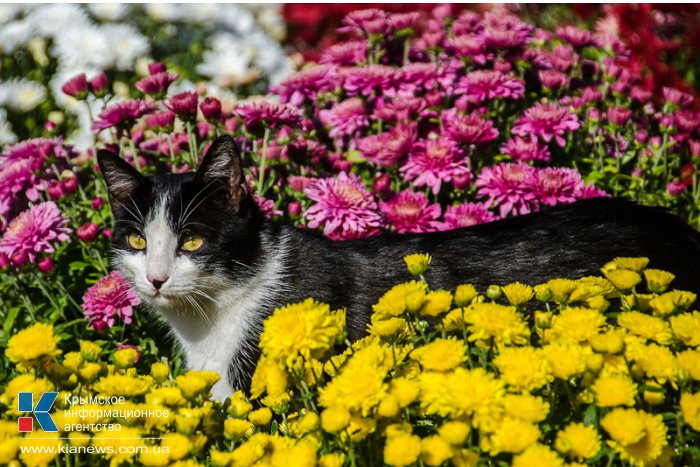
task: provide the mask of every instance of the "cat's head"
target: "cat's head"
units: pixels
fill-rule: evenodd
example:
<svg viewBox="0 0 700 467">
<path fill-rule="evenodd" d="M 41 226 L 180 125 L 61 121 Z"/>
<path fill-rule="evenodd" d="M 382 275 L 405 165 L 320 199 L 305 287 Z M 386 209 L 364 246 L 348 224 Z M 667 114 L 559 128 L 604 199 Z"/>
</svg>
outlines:
<svg viewBox="0 0 700 467">
<path fill-rule="evenodd" d="M 178 309 L 184 305 L 211 301 L 220 288 L 250 276 L 260 254 L 260 231 L 261 215 L 255 203 L 247 192 L 238 148 L 231 136 L 223 136 L 216 139 L 204 157 L 197 171 L 193 173 L 144 176 L 121 158 L 107 151 L 100 151 L 97 160 L 107 186 L 115 225 L 112 240 L 114 265 L 134 287 L 144 301 L 158 309 Z"/>
</svg>

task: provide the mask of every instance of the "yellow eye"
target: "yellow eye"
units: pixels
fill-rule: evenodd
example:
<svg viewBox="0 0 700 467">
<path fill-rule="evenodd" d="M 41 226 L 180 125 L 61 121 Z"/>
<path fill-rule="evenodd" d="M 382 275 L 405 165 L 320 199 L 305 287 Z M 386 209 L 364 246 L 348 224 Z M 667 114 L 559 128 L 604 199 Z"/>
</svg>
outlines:
<svg viewBox="0 0 700 467">
<path fill-rule="evenodd" d="M 133 249 L 138 250 L 144 250 L 146 247 L 146 241 L 144 237 L 140 234 L 135 232 L 133 232 L 128 235 L 127 239 L 129 244 Z"/>
<path fill-rule="evenodd" d="M 181 248 L 186 251 L 191 251 L 189 252 L 195 251 L 201 247 L 203 243 L 203 237 L 199 235 L 192 234 L 183 236 L 182 240 L 182 244 Z"/>
</svg>

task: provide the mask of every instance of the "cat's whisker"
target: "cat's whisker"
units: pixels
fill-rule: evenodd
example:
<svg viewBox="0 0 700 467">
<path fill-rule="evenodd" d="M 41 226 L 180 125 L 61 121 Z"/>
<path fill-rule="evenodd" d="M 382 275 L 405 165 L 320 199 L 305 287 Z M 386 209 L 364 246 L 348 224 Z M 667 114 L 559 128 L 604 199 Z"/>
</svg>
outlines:
<svg viewBox="0 0 700 467">
<path fill-rule="evenodd" d="M 205 186 L 200 189 L 190 201 L 184 211 L 184 213 L 181 208 L 180 215 L 178 221 L 178 231 L 182 223 L 188 220 L 189 215 L 197 209 L 201 203 L 196 206 L 190 210 L 192 204 L 196 201 L 198 197 L 208 189 L 208 187 L 215 183 L 215 180 L 210 180 Z M 215 193 L 219 190 L 216 190 L 203 199 L 206 199 L 214 193 Z M 179 199 L 182 201 L 182 198 Z"/>
</svg>

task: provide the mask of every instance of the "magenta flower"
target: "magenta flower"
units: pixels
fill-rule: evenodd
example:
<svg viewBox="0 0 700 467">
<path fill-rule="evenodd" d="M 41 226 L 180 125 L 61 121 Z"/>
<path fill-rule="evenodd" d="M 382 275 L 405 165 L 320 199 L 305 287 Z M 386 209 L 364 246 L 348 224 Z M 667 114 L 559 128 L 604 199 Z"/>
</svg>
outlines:
<svg viewBox="0 0 700 467">
<path fill-rule="evenodd" d="M 458 57 L 465 59 L 470 59 L 475 63 L 481 65 L 485 65 L 488 61 L 494 57 L 494 53 L 488 53 L 486 45 L 483 38 L 479 36 L 467 35 L 461 35 L 448 39 L 448 45 L 447 50 L 453 53 Z"/>
<path fill-rule="evenodd" d="M 276 215 L 280 216 L 284 212 L 275 209 L 275 204 L 273 200 L 260 196 L 254 192 L 253 198 L 258 207 L 265 217 L 269 219 Z"/>
<path fill-rule="evenodd" d="M 162 71 L 145 77 L 135 83 L 135 87 L 142 92 L 153 97 L 159 98 L 165 95 L 170 85 L 178 79 L 178 75 L 172 72 Z"/>
<path fill-rule="evenodd" d="M 322 54 L 319 61 L 322 64 L 328 64 L 344 66 L 354 66 L 362 63 L 367 60 L 367 44 L 365 40 L 352 40 L 330 45 Z"/>
<path fill-rule="evenodd" d="M 662 87 L 662 92 L 664 99 L 664 101 L 682 107 L 688 106 L 694 102 L 694 98 L 692 95 L 672 87 L 667 87 Z"/>
<path fill-rule="evenodd" d="M 13 207 L 21 194 L 23 194 L 31 201 L 36 201 L 39 196 L 39 191 L 47 186 L 46 180 L 41 180 L 35 173 L 33 169 L 34 165 L 31 160 L 26 159 L 6 162 L 0 165 L 0 216 L 5 218 Z"/>
<path fill-rule="evenodd" d="M 417 125 L 399 125 L 391 128 L 388 132 L 377 135 L 373 135 L 363 138 L 357 140 L 357 147 L 364 157 L 381 167 L 389 167 L 397 162 L 410 151 L 417 136 Z"/>
<path fill-rule="evenodd" d="M 90 287 L 82 297 L 83 301 L 82 306 L 90 326 L 99 331 L 113 327 L 116 323 L 117 318 L 121 319 L 126 325 L 132 323 L 133 307 L 139 305 L 141 301 L 130 286 L 119 272 L 114 271 Z"/>
<path fill-rule="evenodd" d="M 336 104 L 330 109 L 323 109 L 318 113 L 323 124 L 330 127 L 329 135 L 334 138 L 346 136 L 356 136 L 361 130 L 369 125 L 363 101 L 358 97 L 347 99 L 340 103 Z"/>
<path fill-rule="evenodd" d="M 390 14 L 388 20 L 389 24 L 394 31 L 400 31 L 415 27 L 420 19 L 420 14 L 417 12 L 406 12 L 404 13 L 398 13 Z"/>
<path fill-rule="evenodd" d="M 522 138 L 517 136 L 505 142 L 500 149 L 503 153 L 511 156 L 515 162 L 546 161 L 550 161 L 551 155 L 547 147 L 540 144 L 536 138 Z"/>
<path fill-rule="evenodd" d="M 200 104 L 199 106 L 205 119 L 209 121 L 218 121 L 221 116 L 222 109 L 222 105 L 220 100 L 214 97 L 206 97 Z"/>
<path fill-rule="evenodd" d="M 611 124 L 619 126 L 623 126 L 630 119 L 631 115 L 631 110 L 626 108 L 620 107 L 610 107 L 607 112 L 607 117 Z"/>
<path fill-rule="evenodd" d="M 93 124 L 93 130 L 98 131 L 109 128 L 114 127 L 121 129 L 125 129 L 133 124 L 139 118 L 156 110 L 156 105 L 152 102 L 148 102 L 141 100 L 127 100 L 109 106 L 102 111 L 99 115 L 99 120 Z"/>
<path fill-rule="evenodd" d="M 85 242 L 90 242 L 94 241 L 97 237 L 99 227 L 96 223 L 88 222 L 79 227 L 76 233 L 79 239 Z"/>
<path fill-rule="evenodd" d="M 431 187 L 433 194 L 438 194 L 443 182 L 449 182 L 455 179 L 469 179 L 470 173 L 465 156 L 454 141 L 443 139 L 438 140 L 422 140 L 415 144 L 406 163 L 400 168 L 400 172 L 406 181 L 412 180 L 415 187 L 426 186 Z"/>
<path fill-rule="evenodd" d="M 402 192 L 389 201 L 380 203 L 379 206 L 386 218 L 389 225 L 395 228 L 398 233 L 414 233 L 431 232 L 439 230 L 441 224 L 437 220 L 441 214 L 441 206 L 437 203 L 430 204 L 424 193 L 407 190 Z"/>
<path fill-rule="evenodd" d="M 315 100 L 318 93 L 334 89 L 338 83 L 335 75 L 336 67 L 328 65 L 321 65 L 308 68 L 293 74 L 279 84 L 271 87 L 271 91 L 279 95 L 282 103 L 289 103 L 295 106 L 300 106 L 307 100 Z"/>
<path fill-rule="evenodd" d="M 533 135 L 539 137 L 548 142 L 555 138 L 560 147 L 564 147 L 566 143 L 563 135 L 568 131 L 575 131 L 580 127 L 580 123 L 576 115 L 566 109 L 553 104 L 546 104 L 538 103 L 526 110 L 524 114 L 516 122 L 511 131 L 514 135 L 525 136 Z"/>
<path fill-rule="evenodd" d="M 288 177 L 287 181 L 292 190 L 299 193 L 303 192 L 312 185 L 316 183 L 318 179 L 310 177 L 302 176 L 297 176 L 293 175 Z"/>
<path fill-rule="evenodd" d="M 373 115 L 376 118 L 391 122 L 403 122 L 412 121 L 419 116 L 424 117 L 423 113 L 427 106 L 425 99 L 409 96 L 396 96 L 389 101 L 384 98 L 377 100 Z"/>
<path fill-rule="evenodd" d="M 588 185 L 582 185 L 578 190 L 576 194 L 576 199 L 580 200 L 601 197 L 609 197 L 610 195 L 603 190 L 596 188 L 594 184 Z"/>
<path fill-rule="evenodd" d="M 568 168 L 558 168 L 549 167 L 541 169 L 534 169 L 526 182 L 539 203 L 552 206 L 562 203 L 569 203 L 573 202 L 577 199 L 577 195 L 584 185 L 581 176 L 577 170 Z"/>
<path fill-rule="evenodd" d="M 569 78 L 566 74 L 554 69 L 547 69 L 538 71 L 538 77 L 542 85 L 547 88 L 552 89 L 557 89 L 562 88 L 568 86 L 569 82 Z"/>
<path fill-rule="evenodd" d="M 165 107 L 174 112 L 177 116 L 186 120 L 192 120 L 196 117 L 198 105 L 198 94 L 194 91 L 185 91 L 171 97 L 168 101 L 164 102 Z"/>
<path fill-rule="evenodd" d="M 247 104 L 237 107 L 233 110 L 233 114 L 242 118 L 244 123 L 248 130 L 254 132 L 261 127 L 265 127 L 278 128 L 285 125 L 294 126 L 300 124 L 301 118 L 296 107 L 288 104 L 282 104 L 266 101 L 254 101 Z"/>
<path fill-rule="evenodd" d="M 478 176 L 475 184 L 478 188 L 477 195 L 489 198 L 486 202 L 487 206 L 498 206 L 500 217 L 504 217 L 511 212 L 518 214 L 527 214 L 537 207 L 536 198 L 527 183 L 534 169 L 524 164 L 501 163 L 491 167 L 484 167 Z"/>
<path fill-rule="evenodd" d="M 168 131 L 172 129 L 174 124 L 175 118 L 175 114 L 171 112 L 166 110 L 167 111 L 157 111 L 151 114 L 146 117 L 146 123 L 148 127 L 161 129 L 165 131 Z"/>
<path fill-rule="evenodd" d="M 148 65 L 149 74 L 154 75 L 158 73 L 161 73 L 166 71 L 166 64 L 162 62 L 153 62 Z"/>
<path fill-rule="evenodd" d="M 436 89 L 441 86 L 444 89 L 448 89 L 454 80 L 456 76 L 454 72 L 433 62 L 423 63 L 409 63 L 400 68 L 396 76 L 396 80 L 402 93 L 414 94 L 421 90 L 431 90 Z"/>
<path fill-rule="evenodd" d="M 349 96 L 353 96 L 360 95 L 367 96 L 371 95 L 374 91 L 381 92 L 388 90 L 394 87 L 396 78 L 396 73 L 394 68 L 389 66 L 373 64 L 368 66 L 351 68 L 345 71 L 345 79 L 343 86 Z"/>
<path fill-rule="evenodd" d="M 50 160 L 54 162 L 58 159 L 66 160 L 75 156 L 70 147 L 64 145 L 62 139 L 35 138 L 23 141 L 12 146 L 7 146 L 5 154 L 0 155 L 0 163 L 4 164 L 8 162 L 22 160 L 28 160 L 32 161 L 34 170 L 39 170 L 44 163 Z"/>
<path fill-rule="evenodd" d="M 476 144 L 487 142 L 494 139 L 499 135 L 498 130 L 494 128 L 492 120 L 485 120 L 476 113 L 465 115 L 457 113 L 455 109 L 450 109 L 442 113 L 442 118 L 446 134 L 455 141 L 459 143 Z"/>
<path fill-rule="evenodd" d="M 344 17 L 341 23 L 343 26 L 336 30 L 340 33 L 358 33 L 361 35 L 367 34 L 374 35 L 387 33 L 389 28 L 388 21 L 388 13 L 379 9 L 354 10 Z"/>
<path fill-rule="evenodd" d="M 305 190 L 306 195 L 315 202 L 304 214 L 309 221 L 308 226 L 312 228 L 323 227 L 323 233 L 328 237 L 334 240 L 347 240 L 365 237 L 377 233 L 382 226 L 383 222 L 376 203 L 373 197 L 367 190 L 358 177 L 353 174 L 347 175 L 343 172 L 334 178 L 321 179 Z"/>
<path fill-rule="evenodd" d="M 67 227 L 68 221 L 59 210 L 55 203 L 51 201 L 33 206 L 21 213 L 11 221 L 0 242 L 0 254 L 4 254 L 15 266 L 21 266 L 28 261 L 34 262 L 38 253 L 54 253 L 54 243 L 68 240 L 71 229 Z"/>
<path fill-rule="evenodd" d="M 65 83 L 62 85 L 61 90 L 66 94 L 77 99 L 81 100 L 87 97 L 88 93 L 88 83 L 86 75 L 82 73 L 71 78 Z"/>
<path fill-rule="evenodd" d="M 569 25 L 556 28 L 556 34 L 561 38 L 565 40 L 575 47 L 584 47 L 593 44 L 593 37 L 592 33 L 584 29 Z"/>
<path fill-rule="evenodd" d="M 457 94 L 462 94 L 466 95 L 468 101 L 472 103 L 480 103 L 484 101 L 498 98 L 509 99 L 521 99 L 524 95 L 524 82 L 518 78 L 497 71 L 487 70 L 478 70 L 469 73 L 461 79 L 455 90 Z"/>
<path fill-rule="evenodd" d="M 522 47 L 527 44 L 534 29 L 532 25 L 524 22 L 512 15 L 502 15 L 490 12 L 487 12 L 484 16 L 483 22 L 484 26 L 481 36 L 486 46 L 492 49 L 509 49 Z"/>
<path fill-rule="evenodd" d="M 487 208 L 483 203 L 475 203 L 467 202 L 456 206 L 448 206 L 445 212 L 443 225 L 441 230 L 449 230 L 467 227 L 493 221 L 499 218 Z"/>
<path fill-rule="evenodd" d="M 89 83 L 90 89 L 97 97 L 101 97 L 105 96 L 107 92 L 108 80 L 107 75 L 103 72 L 97 75 L 91 79 Z"/>
</svg>

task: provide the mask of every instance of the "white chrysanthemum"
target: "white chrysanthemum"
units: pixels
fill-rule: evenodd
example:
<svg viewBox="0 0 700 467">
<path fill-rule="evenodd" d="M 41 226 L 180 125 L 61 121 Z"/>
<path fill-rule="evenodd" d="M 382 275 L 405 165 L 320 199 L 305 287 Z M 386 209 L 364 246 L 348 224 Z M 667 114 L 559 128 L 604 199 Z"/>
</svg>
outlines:
<svg viewBox="0 0 700 467">
<path fill-rule="evenodd" d="M 23 6 L 20 4 L 6 4 L 0 4 L 0 25 L 7 23 L 14 19 L 23 9 Z"/>
<path fill-rule="evenodd" d="M 14 52 L 28 42 L 33 37 L 33 28 L 25 19 L 20 21 L 16 21 L 0 26 L 0 52 L 7 54 Z"/>
<path fill-rule="evenodd" d="M 260 4 L 256 5 L 252 5 L 255 7 L 257 21 L 265 32 L 270 35 L 272 39 L 280 42 L 284 40 L 286 36 L 286 24 L 281 16 L 279 6 L 268 4 Z"/>
<path fill-rule="evenodd" d="M 225 33 L 218 33 L 212 40 L 212 48 L 203 54 L 204 61 L 196 67 L 197 72 L 204 76 L 212 78 L 216 84 L 225 85 L 242 79 L 250 68 L 254 57 L 255 49 L 245 42 L 237 39 L 232 35 Z"/>
<path fill-rule="evenodd" d="M 46 89 L 38 82 L 22 79 L 14 79 L 0 84 L 0 104 L 14 110 L 21 112 L 27 112 L 32 110 L 38 106 L 46 97 Z"/>
<path fill-rule="evenodd" d="M 74 4 L 46 4 L 37 6 L 27 15 L 26 19 L 39 36 L 57 38 L 68 30 L 75 29 L 81 29 L 90 24 L 87 14 L 78 6 Z"/>
<path fill-rule="evenodd" d="M 89 25 L 85 27 L 67 29 L 55 38 L 55 52 L 58 56 L 59 62 L 61 66 L 69 69 L 94 68 L 98 70 L 104 70 L 109 68 L 114 62 L 114 54 L 113 50 L 114 44 L 110 43 L 104 31 L 100 28 L 93 25 Z"/>
<path fill-rule="evenodd" d="M 119 24 L 104 25 L 100 28 L 105 36 L 107 41 L 111 46 L 112 52 L 114 55 L 114 65 L 119 69 L 130 69 L 136 59 L 148 53 L 150 49 L 150 44 L 135 28 L 129 25 Z"/>
<path fill-rule="evenodd" d="M 88 9 L 93 16 L 101 20 L 112 21 L 117 21 L 123 19 L 126 15 L 128 11 L 126 5 L 115 3 L 98 3 L 94 4 L 89 4 Z"/>
<path fill-rule="evenodd" d="M 15 143 L 17 140 L 17 136 L 13 132 L 10 124 L 6 118 L 6 113 L 5 109 L 0 109 L 0 145 L 3 145 Z"/>
<path fill-rule="evenodd" d="M 148 16 L 155 21 L 164 22 L 170 22 L 185 19 L 181 17 L 182 9 L 181 4 L 159 3 L 151 3 L 143 5 Z"/>
</svg>

